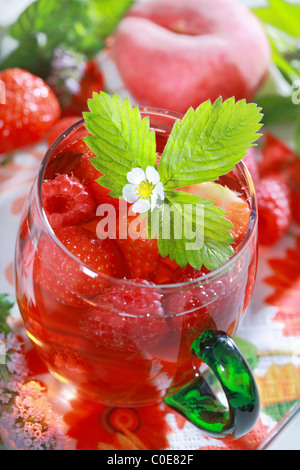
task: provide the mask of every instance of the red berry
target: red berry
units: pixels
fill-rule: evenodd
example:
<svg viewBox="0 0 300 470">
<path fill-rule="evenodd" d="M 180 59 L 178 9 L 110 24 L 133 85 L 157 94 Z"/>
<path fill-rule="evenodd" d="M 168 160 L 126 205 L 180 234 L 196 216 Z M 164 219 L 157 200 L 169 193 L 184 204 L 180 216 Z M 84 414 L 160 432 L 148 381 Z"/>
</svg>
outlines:
<svg viewBox="0 0 300 470">
<path fill-rule="evenodd" d="M 44 208 L 48 219 L 54 231 L 65 226 L 78 225 L 88 221 L 90 219 L 95 215 L 95 202 L 89 191 L 82 185 L 78 178 L 72 176 L 62 175 L 58 175 L 55 179 L 44 181 L 42 188 L 42 199 Z"/>
<path fill-rule="evenodd" d="M 218 298 L 218 293 L 210 286 L 205 284 L 201 285 L 194 283 L 193 287 L 177 290 L 179 291 L 166 296 L 166 301 L 164 306 L 173 330 L 183 333 L 188 342 L 196 338 L 204 329 L 211 328 L 215 328 L 216 326 L 210 314 L 209 310 L 206 306 L 207 303 L 213 305 Z M 210 271 L 205 268 L 199 271 L 188 265 L 186 268 L 178 268 L 173 275 L 172 283 L 185 283 L 194 281 Z"/>
<path fill-rule="evenodd" d="M 158 266 L 157 273 L 155 279 L 155 284 L 160 285 L 173 284 L 174 273 L 178 268 L 178 264 L 174 261 L 170 261 L 172 260 L 168 257 L 164 257 L 166 258 L 161 258 L 161 259 Z"/>
<path fill-rule="evenodd" d="M 243 160 L 251 176 L 255 186 L 256 185 L 257 185 L 259 181 L 260 177 L 259 178 L 258 166 L 256 158 L 256 152 L 254 148 L 249 148 L 251 149 L 248 149 L 247 153 Z"/>
<path fill-rule="evenodd" d="M 66 117 L 61 119 L 52 126 L 48 135 L 47 140 L 49 146 L 65 131 L 71 126 L 76 123 L 82 119 L 82 117 L 78 116 L 69 116 L 71 117 Z"/>
<path fill-rule="evenodd" d="M 295 162 L 290 165 L 286 173 L 288 183 L 290 188 L 291 194 L 291 201 L 293 220 L 298 224 L 300 224 L 300 161 L 298 158 Z"/>
<path fill-rule="evenodd" d="M 91 299 L 101 292 L 108 282 L 106 276 L 117 278 L 122 278 L 125 274 L 120 254 L 118 249 L 112 240 L 98 240 L 92 232 L 81 227 L 64 227 L 56 232 L 56 236 L 70 253 L 70 256 L 64 252 L 48 237 L 42 238 L 39 242 L 37 250 L 38 256 L 35 261 L 34 273 L 33 275 L 35 280 L 40 286 L 48 291 L 56 300 L 69 305 L 83 305 L 83 299 Z M 83 264 L 94 272 L 91 276 L 83 268 Z M 78 261 L 74 260 L 74 256 Z"/>
<path fill-rule="evenodd" d="M 272 245 L 278 241 L 287 231 L 291 223 L 292 218 L 291 207 L 291 201 L 290 190 L 284 178 L 280 175 L 272 175 L 261 180 L 257 188 L 258 210 L 258 217 L 259 243 L 263 245 Z"/>
<path fill-rule="evenodd" d="M 196 280 L 209 273 L 210 272 L 206 267 L 202 266 L 201 270 L 197 270 L 189 265 L 188 265 L 184 268 L 182 268 L 178 267 L 173 276 L 173 283 L 184 283 Z"/>
<path fill-rule="evenodd" d="M 161 260 L 161 256 L 158 250 L 157 241 L 156 239 L 148 240 L 146 232 L 146 227 L 147 219 L 145 218 L 141 219 L 138 214 L 131 215 L 130 211 L 119 215 L 117 222 L 117 227 L 119 230 L 116 241 L 129 269 L 130 277 L 137 279 L 145 279 L 149 281 L 154 281 L 156 276 L 159 264 Z"/>
<path fill-rule="evenodd" d="M 93 91 L 98 93 L 104 89 L 104 78 L 102 72 L 97 64 L 95 60 L 90 60 L 87 64 L 85 72 L 83 77 L 80 83 L 80 90 L 77 94 L 73 96 L 70 104 L 65 111 L 64 115 L 76 114 L 80 114 L 84 111 L 88 111 L 87 101 L 92 97 Z"/>
<path fill-rule="evenodd" d="M 97 156 L 90 150 L 84 154 L 81 158 L 81 166 L 80 170 L 81 174 L 81 180 L 87 185 L 91 192 L 97 205 L 104 204 L 111 204 L 117 208 L 119 204 L 119 199 L 109 196 L 110 190 L 100 185 L 96 180 L 102 176 L 102 173 L 95 168 L 90 159 Z"/>
<path fill-rule="evenodd" d="M 45 82 L 41 78 L 37 77 L 26 71 L 18 68 L 5 69 L 0 75 L 0 80 L 5 84 L 5 97 L 6 103 L 0 105 L 0 154 L 7 153 L 12 151 L 35 143 L 43 139 L 55 122 L 59 119 L 61 111 L 59 103 L 55 95 Z"/>
<path fill-rule="evenodd" d="M 203 279 L 209 272 L 204 266 L 200 271 L 188 266 L 185 268 L 179 268 L 175 271 L 173 281 L 175 283 L 188 283 L 187 285 L 165 295 L 164 309 L 173 331 L 182 335 L 182 343 L 189 349 L 192 341 L 202 332 L 207 329 L 220 329 L 228 332 L 230 326 L 236 321 L 236 313 L 243 301 L 244 297 L 244 278 L 240 279 L 240 266 L 236 264 L 232 271 L 223 273 L 221 276 L 207 280 Z"/>
<path fill-rule="evenodd" d="M 273 174 L 282 173 L 288 167 L 290 163 L 294 161 L 296 157 L 293 151 L 282 141 L 273 135 L 268 133 L 265 138 L 265 143 L 261 151 L 261 160 L 259 163 L 259 173 L 262 179 Z"/>
<path fill-rule="evenodd" d="M 96 342 L 98 346 L 119 351 L 129 351 L 134 352 L 140 349 L 143 350 L 164 340 L 170 329 L 167 324 L 161 302 L 161 294 L 155 285 L 143 280 L 135 280 L 130 287 L 129 284 L 118 287 L 113 287 L 109 288 L 95 298 L 94 301 L 98 306 L 84 312 L 81 323 L 81 328 L 86 336 Z M 140 287 L 134 284 L 139 284 L 146 287 Z"/>
</svg>

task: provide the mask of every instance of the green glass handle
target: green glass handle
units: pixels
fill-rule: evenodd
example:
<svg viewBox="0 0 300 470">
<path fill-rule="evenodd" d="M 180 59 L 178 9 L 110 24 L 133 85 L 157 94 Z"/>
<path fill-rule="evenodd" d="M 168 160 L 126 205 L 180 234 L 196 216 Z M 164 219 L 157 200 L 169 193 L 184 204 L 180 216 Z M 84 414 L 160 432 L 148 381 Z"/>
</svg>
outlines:
<svg viewBox="0 0 300 470">
<path fill-rule="evenodd" d="M 231 337 L 224 332 L 212 330 L 206 330 L 192 343 L 191 350 L 192 354 L 206 363 L 215 374 L 221 385 L 228 401 L 227 407 L 219 401 L 203 377 L 189 384 L 179 391 L 169 395 L 165 399 L 166 403 L 182 413 L 187 419 L 210 435 L 221 438 L 228 437 L 237 439 L 248 433 L 254 426 L 258 418 L 260 408 L 258 390 L 252 373 L 246 361 Z"/>
</svg>

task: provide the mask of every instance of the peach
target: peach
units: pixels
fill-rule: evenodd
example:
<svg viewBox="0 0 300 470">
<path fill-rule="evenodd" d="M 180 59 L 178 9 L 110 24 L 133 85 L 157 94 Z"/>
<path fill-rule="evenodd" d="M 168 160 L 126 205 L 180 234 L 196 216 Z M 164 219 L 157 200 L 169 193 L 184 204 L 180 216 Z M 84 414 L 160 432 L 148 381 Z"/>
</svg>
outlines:
<svg viewBox="0 0 300 470">
<path fill-rule="evenodd" d="M 150 0 L 134 5 L 120 23 L 115 33 L 114 52 L 115 60 L 122 79 L 126 87 L 138 104 L 165 108 L 184 113 L 190 106 L 195 107 L 207 99 L 214 101 L 220 96 L 226 99 L 234 95 L 236 99 L 252 100 L 267 74 L 271 56 L 269 43 L 262 26 L 254 15 L 245 7 L 234 0 Z"/>
</svg>

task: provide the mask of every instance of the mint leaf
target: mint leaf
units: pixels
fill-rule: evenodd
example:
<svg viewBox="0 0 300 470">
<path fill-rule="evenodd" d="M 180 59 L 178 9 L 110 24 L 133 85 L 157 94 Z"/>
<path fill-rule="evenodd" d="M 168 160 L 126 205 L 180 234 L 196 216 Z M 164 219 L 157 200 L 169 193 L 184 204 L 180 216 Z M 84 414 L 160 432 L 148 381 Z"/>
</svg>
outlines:
<svg viewBox="0 0 300 470">
<path fill-rule="evenodd" d="M 155 132 L 150 130 L 149 118 L 145 116 L 142 120 L 138 107 L 132 108 L 127 97 L 122 103 L 121 98 L 117 95 L 110 96 L 103 92 L 99 94 L 94 93 L 93 98 L 88 101 L 90 112 L 83 113 L 86 128 L 92 135 L 84 139 L 88 146 L 97 156 L 91 160 L 96 169 L 105 175 L 98 179 L 99 184 L 111 190 L 111 196 L 119 198 L 122 194 L 123 187 L 127 184 L 126 174 L 135 167 L 139 167 L 145 170 L 148 165 L 156 167 L 156 145 Z"/>
<path fill-rule="evenodd" d="M 211 270 L 215 270 L 224 264 L 232 255 L 234 251 L 230 244 L 235 242 L 229 231 L 228 231 L 233 225 L 225 218 L 226 212 L 215 206 L 212 200 L 205 199 L 186 193 L 178 191 L 166 190 L 166 202 L 162 208 L 155 211 L 148 220 L 148 226 L 149 238 L 158 237 L 158 249 L 163 257 L 169 256 L 171 260 L 175 260 L 180 267 L 184 267 L 188 264 L 199 270 L 204 265 Z M 165 230 L 167 226 L 169 230 Z"/>
<path fill-rule="evenodd" d="M 247 151 L 261 135 L 257 133 L 261 127 L 260 123 L 262 116 L 258 107 L 254 103 L 247 104 L 245 100 L 235 102 L 233 97 L 224 102 L 219 98 L 213 105 L 207 100 L 195 110 L 190 108 L 184 117 L 182 121 L 176 121 L 164 150 L 159 166 L 159 172 L 165 188 L 174 189 L 207 181 L 212 181 L 232 170 L 236 164 L 245 156 Z"/>
</svg>

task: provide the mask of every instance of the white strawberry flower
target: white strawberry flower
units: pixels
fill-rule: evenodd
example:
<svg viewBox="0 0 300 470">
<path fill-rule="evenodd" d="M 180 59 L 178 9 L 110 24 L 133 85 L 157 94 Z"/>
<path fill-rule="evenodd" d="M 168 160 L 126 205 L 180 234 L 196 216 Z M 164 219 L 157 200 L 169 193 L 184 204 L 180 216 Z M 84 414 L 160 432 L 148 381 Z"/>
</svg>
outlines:
<svg viewBox="0 0 300 470">
<path fill-rule="evenodd" d="M 131 171 L 127 173 L 127 179 L 129 184 L 126 184 L 123 189 L 123 198 L 129 203 L 133 203 L 132 210 L 136 213 L 143 213 L 151 210 L 152 212 L 155 208 L 160 206 L 165 197 L 164 188 L 162 183 L 160 180 L 160 176 L 157 170 L 152 166 L 147 166 L 145 171 L 141 168 L 137 167 L 132 169 Z"/>
</svg>

